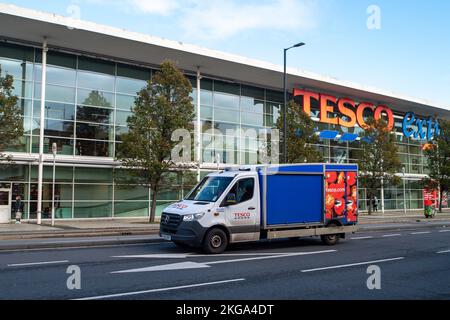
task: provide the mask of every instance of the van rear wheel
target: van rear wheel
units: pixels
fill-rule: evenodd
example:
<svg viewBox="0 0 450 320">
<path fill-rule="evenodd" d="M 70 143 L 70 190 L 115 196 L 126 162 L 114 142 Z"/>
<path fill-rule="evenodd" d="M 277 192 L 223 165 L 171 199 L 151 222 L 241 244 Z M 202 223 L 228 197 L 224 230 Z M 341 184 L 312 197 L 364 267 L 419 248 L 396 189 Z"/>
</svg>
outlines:
<svg viewBox="0 0 450 320">
<path fill-rule="evenodd" d="M 228 244 L 228 239 L 226 233 L 222 230 L 218 228 L 214 228 L 214 229 L 209 230 L 205 236 L 203 243 L 203 250 L 205 253 L 212 254 L 219 254 L 225 251 L 226 248 Z"/>
<path fill-rule="evenodd" d="M 338 234 L 330 234 L 328 235 L 322 235 L 321 238 L 322 242 L 327 245 L 330 246 L 332 246 L 338 244 L 340 237 L 340 235 Z M 326 227 L 336 227 L 336 224 L 331 224 Z"/>
</svg>

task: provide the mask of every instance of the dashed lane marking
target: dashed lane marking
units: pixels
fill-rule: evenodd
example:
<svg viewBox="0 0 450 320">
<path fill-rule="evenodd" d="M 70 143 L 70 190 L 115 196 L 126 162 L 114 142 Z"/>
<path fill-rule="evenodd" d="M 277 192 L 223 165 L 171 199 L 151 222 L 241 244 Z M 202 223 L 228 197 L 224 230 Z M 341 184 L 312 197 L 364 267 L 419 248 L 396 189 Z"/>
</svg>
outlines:
<svg viewBox="0 0 450 320">
<path fill-rule="evenodd" d="M 326 270 L 342 268 L 357 266 L 371 264 L 401 260 L 405 258 L 403 257 L 395 257 L 397 258 L 392 258 L 379 260 L 362 262 L 349 264 L 331 266 L 318 268 L 302 270 L 300 271 L 304 273 L 308 272 L 312 272 Z"/>
<path fill-rule="evenodd" d="M 189 288 L 201 287 L 215 285 L 230 283 L 235 282 L 245 281 L 244 277 L 237 279 L 233 279 L 220 281 L 201 283 L 179 286 L 163 288 L 154 289 L 139 291 L 122 293 L 105 295 L 88 297 L 75 299 L 73 300 L 98 300 L 102 299 L 115 298 L 129 296 L 143 294 L 159 292 L 179 290 Z"/>
<path fill-rule="evenodd" d="M 54 264 L 58 264 L 67 263 L 70 261 L 66 260 L 62 260 L 60 261 L 55 261 L 37 262 L 23 263 L 13 264 L 9 264 L 6 266 L 10 267 L 27 266 L 43 265 Z"/>
<path fill-rule="evenodd" d="M 368 239 L 372 239 L 375 237 L 371 236 L 365 236 L 363 237 L 354 237 L 349 239 L 354 240 L 361 240 Z"/>
</svg>

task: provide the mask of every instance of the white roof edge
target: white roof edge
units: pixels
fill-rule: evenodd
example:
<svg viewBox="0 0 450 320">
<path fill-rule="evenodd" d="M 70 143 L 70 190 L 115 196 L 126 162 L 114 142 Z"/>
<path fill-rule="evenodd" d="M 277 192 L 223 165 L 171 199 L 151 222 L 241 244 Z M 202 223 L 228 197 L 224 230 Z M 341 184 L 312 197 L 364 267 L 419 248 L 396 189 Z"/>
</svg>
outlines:
<svg viewBox="0 0 450 320">
<path fill-rule="evenodd" d="M 2 13 L 59 25 L 66 26 L 77 29 L 124 39 L 168 48 L 194 54 L 206 56 L 235 63 L 242 64 L 262 69 L 283 73 L 283 66 L 264 61 L 253 59 L 238 55 L 210 49 L 190 44 L 126 30 L 115 27 L 98 24 L 93 22 L 76 19 L 59 15 L 21 7 L 10 4 L 0 3 L 0 13 Z M 450 110 L 450 104 L 446 105 L 425 99 L 416 98 L 370 86 L 363 85 L 349 81 L 341 80 L 328 76 L 302 70 L 298 68 L 287 68 L 288 75 L 300 77 L 327 83 L 380 95 L 446 110 Z"/>
</svg>

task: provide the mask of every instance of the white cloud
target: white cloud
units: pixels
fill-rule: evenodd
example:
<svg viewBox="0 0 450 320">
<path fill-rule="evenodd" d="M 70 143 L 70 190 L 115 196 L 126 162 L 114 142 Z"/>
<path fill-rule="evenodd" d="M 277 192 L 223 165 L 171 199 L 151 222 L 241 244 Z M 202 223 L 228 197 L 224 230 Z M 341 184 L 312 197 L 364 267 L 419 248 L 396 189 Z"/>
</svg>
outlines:
<svg viewBox="0 0 450 320">
<path fill-rule="evenodd" d="M 315 26 L 317 0 L 195 0 L 83 0 L 92 4 L 114 5 L 119 6 L 128 14 L 149 14 L 170 17 L 182 30 L 187 38 L 196 39 L 224 39 L 249 30 L 289 31 L 294 32 L 300 29 L 307 29 Z"/>
<path fill-rule="evenodd" d="M 126 3 L 128 5 L 135 11 L 140 13 L 157 14 L 166 16 L 169 15 L 176 10 L 179 6 L 179 1 L 175 0 L 127 0 Z"/>
<path fill-rule="evenodd" d="M 181 0 L 82 0 L 86 3 L 89 4 L 107 6 L 114 6 L 118 7 L 122 10 L 127 13 L 136 14 L 153 14 L 167 16 L 171 14 L 178 9 L 181 2 Z"/>
<path fill-rule="evenodd" d="M 208 39 L 222 39 L 227 38 L 248 30 L 286 30 L 294 32 L 299 29 L 310 28 L 315 25 L 314 17 L 315 1 L 287 0 L 281 0 L 261 1 L 252 3 L 240 1 L 211 0 L 207 1 L 195 0 L 192 6 L 185 9 L 180 21 L 181 26 L 189 37 Z"/>
</svg>

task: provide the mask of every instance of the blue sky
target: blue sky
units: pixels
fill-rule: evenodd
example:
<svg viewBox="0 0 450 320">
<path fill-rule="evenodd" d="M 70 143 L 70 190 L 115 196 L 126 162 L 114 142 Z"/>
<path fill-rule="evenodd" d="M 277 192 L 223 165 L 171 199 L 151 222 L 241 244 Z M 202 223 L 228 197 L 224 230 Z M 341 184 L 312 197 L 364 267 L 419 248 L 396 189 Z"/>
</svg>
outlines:
<svg viewBox="0 0 450 320">
<path fill-rule="evenodd" d="M 450 107 L 450 1 L 446 0 L 245 0 L 49 0 L 45 1 L 18 0 L 4 2 L 66 16 L 73 15 L 82 19 L 121 28 L 237 54 L 278 64 L 283 64 L 282 49 L 300 41 L 306 42 L 307 46 L 290 51 L 288 61 L 289 66 L 325 75 L 440 103 Z"/>
</svg>

